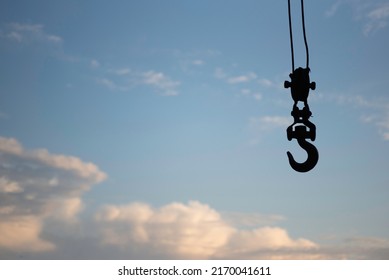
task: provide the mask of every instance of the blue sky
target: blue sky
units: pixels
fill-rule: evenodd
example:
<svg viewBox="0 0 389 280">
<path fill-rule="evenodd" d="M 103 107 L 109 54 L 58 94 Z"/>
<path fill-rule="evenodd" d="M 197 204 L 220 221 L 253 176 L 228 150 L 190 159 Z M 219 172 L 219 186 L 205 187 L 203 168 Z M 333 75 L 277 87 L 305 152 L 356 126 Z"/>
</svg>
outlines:
<svg viewBox="0 0 389 280">
<path fill-rule="evenodd" d="M 317 83 L 317 89 L 310 94 L 309 103 L 317 129 L 317 139 L 314 143 L 321 155 L 317 165 L 310 173 L 298 174 L 290 168 L 285 151 L 291 151 L 298 161 L 304 161 L 306 156 L 295 140 L 288 142 L 285 129 L 293 120 L 290 113 L 294 102 L 283 84 L 291 70 L 287 8 L 287 1 L 203 1 L 38 1 L 3 1 L 0 5 L 0 217 L 0 257 L 4 259 L 161 258 L 209 258 L 362 259 L 389 258 L 389 173 L 389 106 L 388 87 L 389 2 L 382 0 L 367 1 L 353 0 L 305 1 L 307 37 L 310 49 L 311 79 Z M 299 1 L 292 1 L 296 67 L 305 65 Z"/>
</svg>

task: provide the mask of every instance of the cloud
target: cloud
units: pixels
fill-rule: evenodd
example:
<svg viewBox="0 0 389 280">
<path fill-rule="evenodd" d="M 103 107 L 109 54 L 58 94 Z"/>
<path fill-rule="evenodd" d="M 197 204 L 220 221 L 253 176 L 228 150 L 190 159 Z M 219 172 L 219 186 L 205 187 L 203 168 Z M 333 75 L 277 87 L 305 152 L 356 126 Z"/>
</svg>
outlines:
<svg viewBox="0 0 389 280">
<path fill-rule="evenodd" d="M 263 116 L 261 117 L 251 117 L 249 120 L 249 124 L 251 128 L 262 130 L 274 129 L 275 128 L 282 127 L 284 128 L 288 126 L 292 123 L 291 119 L 289 117 L 279 116 Z"/>
<path fill-rule="evenodd" d="M 255 73 L 251 72 L 247 73 L 249 74 L 237 76 L 231 77 L 227 79 L 227 82 L 231 84 L 246 83 L 251 81 L 257 78 L 257 75 Z"/>
<path fill-rule="evenodd" d="M 341 6 L 342 1 L 338 1 L 334 3 L 333 3 L 331 7 L 326 11 L 325 10 L 325 14 L 327 17 L 331 17 L 334 16 L 337 12 L 339 8 L 340 4 Z"/>
<path fill-rule="evenodd" d="M 126 87 L 120 86 L 115 83 L 115 82 L 110 79 L 106 78 L 98 78 L 97 81 L 97 83 L 102 85 L 110 90 L 120 90 L 125 91 L 129 89 Z"/>
<path fill-rule="evenodd" d="M 336 94 L 338 95 L 328 95 L 326 97 L 340 105 L 350 105 L 357 108 L 365 110 L 359 119 L 362 123 L 375 125 L 374 126 L 378 128 L 378 132 L 384 140 L 389 140 L 389 112 L 388 114 L 389 106 L 389 100 L 382 98 L 366 98 L 360 95 Z"/>
<path fill-rule="evenodd" d="M 353 11 L 355 20 L 359 21 L 363 23 L 362 31 L 365 36 L 368 36 L 376 32 L 381 29 L 385 28 L 388 24 L 389 18 L 389 4 L 387 1 L 379 0 L 363 1 L 365 0 L 338 0 L 324 13 L 328 17 L 333 17 L 339 10 L 341 5 L 345 4 L 351 7 Z"/>
<path fill-rule="evenodd" d="M 143 84 L 150 85 L 157 89 L 161 91 L 163 95 L 168 96 L 173 96 L 178 95 L 177 87 L 181 84 L 177 81 L 174 81 L 164 74 L 164 73 L 151 70 L 146 72 L 142 73 L 143 80 L 142 81 Z"/>
<path fill-rule="evenodd" d="M 319 246 L 313 242 L 306 239 L 292 239 L 289 235 L 286 230 L 278 227 L 264 227 L 252 230 L 242 230 L 238 231 L 232 236 L 223 253 L 218 255 L 218 258 L 241 259 L 308 259 L 317 258 Z"/>
<path fill-rule="evenodd" d="M 387 26 L 388 25 L 389 15 L 389 3 L 380 3 L 369 11 L 366 16 L 367 20 L 367 22 L 364 27 L 363 32 L 366 36 L 374 32 Z"/>
<path fill-rule="evenodd" d="M 47 230 L 46 226 L 49 221 L 59 221 L 62 225 L 62 230 L 66 231 L 66 224 L 77 222 L 77 216 L 83 206 L 81 195 L 93 185 L 102 181 L 108 176 L 92 163 L 84 162 L 76 157 L 49 153 L 46 149 L 26 150 L 16 139 L 0 137 L 0 248 L 15 252 L 35 252 L 55 250 L 56 246 L 53 242 L 42 237 Z"/>
<path fill-rule="evenodd" d="M 248 126 L 251 133 L 250 145 L 257 145 L 261 140 L 264 134 L 280 128 L 285 129 L 294 122 L 290 117 L 278 116 L 262 116 L 260 117 L 250 117 L 248 121 Z"/>
<path fill-rule="evenodd" d="M 301 250 L 307 253 L 317 249 L 317 244 L 305 239 L 292 239 L 284 229 L 276 227 L 266 227 L 249 230 L 242 230 L 235 227 L 224 220 L 221 214 L 208 206 L 196 201 L 192 201 L 187 204 L 177 203 L 169 204 L 158 209 L 153 208 L 147 204 L 141 203 L 135 203 L 119 206 L 111 205 L 103 207 L 95 217 L 101 231 L 102 239 L 105 246 L 114 246 L 128 251 L 130 255 L 136 251 L 149 252 L 148 258 L 154 257 L 191 259 L 228 258 L 237 256 L 244 257 L 251 256 L 262 257 L 274 254 L 279 258 L 283 257 L 281 251 L 286 250 Z"/>
<path fill-rule="evenodd" d="M 152 70 L 142 72 L 138 71 L 125 67 L 126 68 L 110 69 L 106 71 L 106 72 L 109 77 L 97 78 L 97 83 L 102 85 L 110 90 L 116 91 L 128 91 L 138 86 L 147 86 L 151 87 L 159 93 L 164 96 L 175 96 L 179 94 L 178 88 L 181 83 L 172 79 L 164 73 Z"/>
<path fill-rule="evenodd" d="M 265 78 L 262 78 L 258 80 L 258 83 L 263 86 L 266 87 L 272 87 L 276 86 L 273 81 L 270 80 Z"/>
<path fill-rule="evenodd" d="M 0 177 L 0 193 L 18 193 L 23 192 L 23 190 L 17 182 L 11 181 L 4 177 Z"/>
<path fill-rule="evenodd" d="M 252 97 L 257 101 L 261 101 L 263 97 L 262 93 L 258 92 L 258 84 L 263 91 L 268 88 L 283 89 L 283 87 L 278 83 L 266 78 L 259 78 L 255 72 L 249 72 L 245 74 L 241 75 L 231 75 L 226 72 L 223 68 L 219 67 L 214 70 L 213 76 L 217 79 L 221 80 L 231 85 L 241 85 L 245 87 L 240 89 L 240 96 Z M 255 88 L 249 89 L 250 85 L 254 85 Z"/>
<path fill-rule="evenodd" d="M 257 101 L 258 101 L 262 100 L 262 96 L 263 97 L 261 93 L 257 92 L 253 92 L 249 89 L 246 88 L 242 89 L 241 88 L 240 94 L 241 92 L 241 96 L 243 96 L 250 97 Z"/>
<path fill-rule="evenodd" d="M 389 141 L 389 115 L 387 112 L 384 116 L 376 121 L 375 120 L 375 125 L 379 128 L 379 132 L 382 136 L 384 140 Z"/>
<path fill-rule="evenodd" d="M 11 23 L 7 25 L 5 33 L 7 38 L 16 42 L 21 43 L 42 42 L 56 44 L 61 44 L 63 41 L 62 37 L 52 34 L 47 33 L 44 29 L 44 25 L 40 24 L 32 24 L 18 23 L 14 22 L 16 23 Z"/>
<path fill-rule="evenodd" d="M 128 68 L 119 68 L 121 69 L 117 69 L 113 72 L 116 74 L 120 76 L 130 74 L 131 70 Z"/>
<path fill-rule="evenodd" d="M 205 62 L 204 61 L 200 59 L 195 59 L 197 60 L 193 60 L 192 63 L 193 65 L 200 66 L 205 64 Z"/>
<path fill-rule="evenodd" d="M 90 67 L 95 68 L 99 68 L 100 66 L 99 60 L 98 62 L 96 59 L 92 59 L 90 62 Z"/>
<path fill-rule="evenodd" d="M 219 214 L 208 206 L 197 202 L 191 202 L 187 205 L 177 203 L 173 203 L 165 206 L 159 209 L 153 209 L 149 205 L 137 203 L 123 206 L 107 206 L 98 213 L 96 219 L 100 224 L 100 229 L 102 227 L 103 243 L 123 247 L 130 251 L 133 247 L 145 250 L 151 254 L 162 255 L 166 257 L 189 258 L 210 258 L 220 247 L 224 246 L 233 230 L 221 218 Z"/>
<path fill-rule="evenodd" d="M 306 238 L 296 238 L 291 236 L 286 229 L 275 225 L 285 218 L 279 215 L 266 215 L 255 213 L 218 212 L 206 204 L 196 201 L 185 203 L 175 202 L 156 208 L 147 203 L 135 202 L 122 205 L 106 205 L 90 211 L 91 215 L 78 215 L 86 206 L 81 196 L 95 184 L 104 180 L 107 176 L 94 164 L 85 162 L 73 156 L 53 154 L 44 149 L 26 150 L 16 139 L 0 137 L 0 258 L 55 259 L 227 259 L 309 259 L 370 258 L 389 257 L 389 241 L 370 237 L 349 239 L 346 243 L 336 247 L 320 246 L 315 242 Z M 283 123 L 276 117 L 264 117 L 259 119 L 266 123 Z"/>
<path fill-rule="evenodd" d="M 256 213 L 250 213 L 230 212 L 223 212 L 222 215 L 223 219 L 228 223 L 233 226 L 238 227 L 243 227 L 247 228 L 247 227 L 251 228 L 259 226 L 268 226 L 279 222 L 284 220 L 285 218 L 283 216 L 279 215 L 267 215 Z"/>
<path fill-rule="evenodd" d="M 389 240 L 381 238 L 366 236 L 354 236 L 345 239 L 339 242 L 335 245 L 324 246 L 320 249 L 321 253 L 322 259 L 340 259 L 363 260 L 385 260 L 389 259 Z"/>
<path fill-rule="evenodd" d="M 36 252 L 49 251 L 55 249 L 55 245 L 48 241 L 43 240 L 40 236 L 42 229 L 42 220 L 38 217 L 31 215 L 23 215 L 21 216 L 7 217 L 2 217 L 0 224 L 0 248 L 1 248 L 13 251 L 24 252 Z"/>
</svg>

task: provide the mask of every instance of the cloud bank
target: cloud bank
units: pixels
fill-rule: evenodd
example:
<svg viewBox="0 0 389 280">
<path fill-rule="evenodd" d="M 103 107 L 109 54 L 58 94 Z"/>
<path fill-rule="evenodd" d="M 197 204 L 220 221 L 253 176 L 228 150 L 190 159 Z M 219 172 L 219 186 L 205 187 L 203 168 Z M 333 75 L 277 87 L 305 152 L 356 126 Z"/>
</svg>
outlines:
<svg viewBox="0 0 389 280">
<path fill-rule="evenodd" d="M 287 230 L 275 225 L 285 217 L 277 215 L 261 215 L 257 213 L 221 213 L 206 204 L 196 201 L 185 203 L 175 202 L 156 208 L 147 203 L 136 202 L 120 205 L 112 204 L 101 206 L 87 214 L 80 215 L 87 206 L 83 200 L 83 195 L 95 185 L 105 180 L 108 176 L 94 164 L 86 162 L 74 156 L 54 154 L 44 149 L 25 149 L 16 139 L 0 137 L 0 259 L 189 259 L 338 259 L 389 258 L 389 244 L 388 240 L 369 237 L 356 237 L 348 239 L 342 246 L 324 247 L 309 239 L 291 236 Z"/>
<path fill-rule="evenodd" d="M 65 224 L 74 222 L 83 206 L 81 195 L 93 185 L 104 180 L 106 176 L 95 164 L 83 162 L 78 158 L 70 156 L 51 154 L 45 149 L 26 151 L 19 142 L 12 138 L 0 138 L 0 248 L 20 252 L 37 252 L 54 250 L 57 245 L 41 237 L 45 223 L 53 219 Z"/>
<path fill-rule="evenodd" d="M 101 231 L 102 241 L 106 246 L 114 246 L 130 252 L 140 250 L 148 251 L 151 255 L 171 258 L 200 259 L 249 257 L 254 258 L 284 258 L 284 251 L 307 252 L 319 248 L 314 242 L 304 239 L 294 239 L 290 237 L 286 230 L 278 227 L 263 227 L 250 230 L 242 230 L 226 222 L 218 212 L 208 206 L 197 201 L 192 201 L 187 204 L 177 203 L 169 204 L 158 209 L 154 209 L 149 204 L 135 203 L 119 206 L 111 205 L 103 207 L 95 217 Z"/>
</svg>

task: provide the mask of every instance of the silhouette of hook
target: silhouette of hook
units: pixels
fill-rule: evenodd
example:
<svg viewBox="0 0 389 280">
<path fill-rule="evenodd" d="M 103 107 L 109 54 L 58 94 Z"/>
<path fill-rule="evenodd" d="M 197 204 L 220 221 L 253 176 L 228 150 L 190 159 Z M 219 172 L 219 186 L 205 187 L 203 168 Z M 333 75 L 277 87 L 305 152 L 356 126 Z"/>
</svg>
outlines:
<svg viewBox="0 0 389 280">
<path fill-rule="evenodd" d="M 287 154 L 291 167 L 296 171 L 301 172 L 307 172 L 314 168 L 317 163 L 319 158 L 319 154 L 318 151 L 314 145 L 306 141 L 305 138 L 297 138 L 298 144 L 307 152 L 308 156 L 307 160 L 303 163 L 299 163 L 295 161 L 292 154 L 288 151 Z"/>
</svg>

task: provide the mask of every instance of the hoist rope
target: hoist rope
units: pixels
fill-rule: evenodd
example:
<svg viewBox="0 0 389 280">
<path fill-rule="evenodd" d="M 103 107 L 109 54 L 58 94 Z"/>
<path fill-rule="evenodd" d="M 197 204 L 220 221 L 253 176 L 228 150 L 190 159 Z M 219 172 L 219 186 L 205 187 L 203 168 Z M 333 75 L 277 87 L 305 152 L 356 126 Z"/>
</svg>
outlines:
<svg viewBox="0 0 389 280">
<path fill-rule="evenodd" d="M 305 24 L 304 5 L 304 0 L 301 0 L 301 4 L 302 22 L 303 34 L 306 52 L 306 68 L 309 68 L 309 51 L 306 34 Z M 292 67 L 292 72 L 293 72 L 295 68 L 294 63 L 294 54 L 293 39 L 292 24 L 291 7 L 290 0 L 288 0 L 288 9 L 289 23 L 290 43 L 291 47 Z"/>
<path fill-rule="evenodd" d="M 305 25 L 304 7 L 304 0 L 301 0 L 301 5 L 302 21 L 303 33 L 305 45 L 306 51 L 306 68 L 309 68 L 309 52 L 307 40 L 306 36 Z"/>
<path fill-rule="evenodd" d="M 291 9 L 290 0 L 288 0 L 288 8 L 289 24 L 290 41 L 291 49 L 292 66 L 292 74 L 294 70 L 294 56 L 293 39 L 292 25 L 291 18 Z"/>
</svg>

